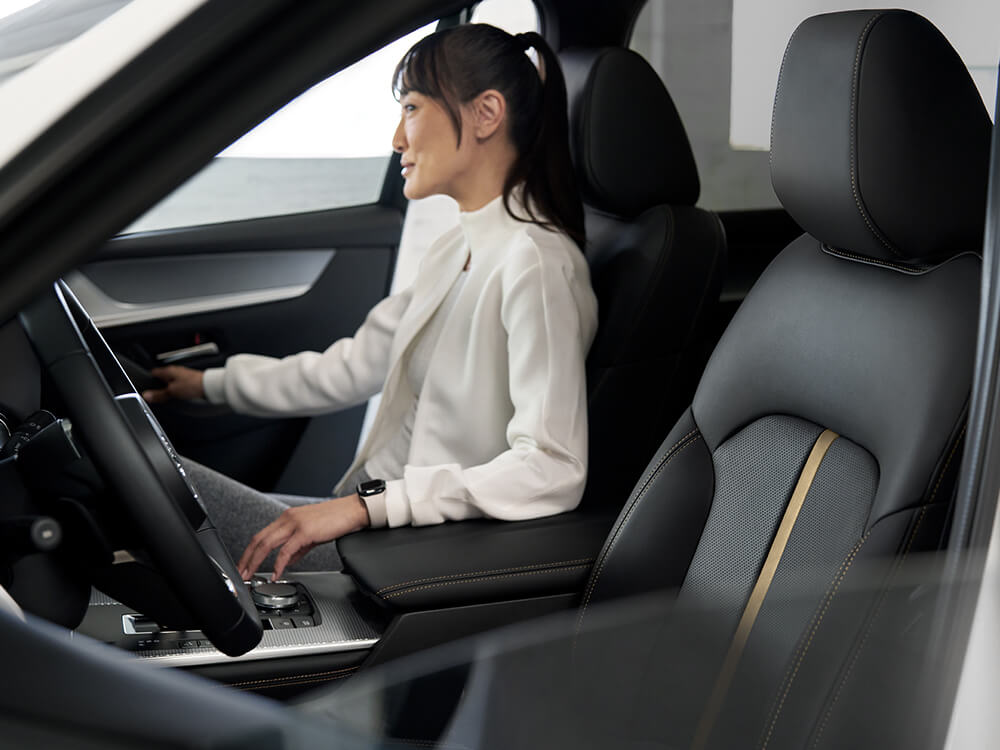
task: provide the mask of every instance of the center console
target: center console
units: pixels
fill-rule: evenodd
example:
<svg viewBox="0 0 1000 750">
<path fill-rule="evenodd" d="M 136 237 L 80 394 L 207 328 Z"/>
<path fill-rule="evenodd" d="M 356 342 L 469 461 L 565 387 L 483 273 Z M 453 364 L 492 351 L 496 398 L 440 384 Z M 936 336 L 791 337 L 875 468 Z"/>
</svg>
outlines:
<svg viewBox="0 0 1000 750">
<path fill-rule="evenodd" d="M 258 609 L 264 629 L 260 644 L 242 656 L 232 658 L 215 649 L 200 631 L 166 629 L 127 606 L 98 591 L 93 591 L 86 616 L 77 631 L 93 638 L 114 645 L 156 665 L 184 667 L 340 652 L 369 650 L 378 643 L 385 626 L 382 614 L 359 594 L 350 577 L 341 573 L 289 573 L 286 580 L 272 583 L 263 577 L 256 577 L 246 584 Z"/>
</svg>

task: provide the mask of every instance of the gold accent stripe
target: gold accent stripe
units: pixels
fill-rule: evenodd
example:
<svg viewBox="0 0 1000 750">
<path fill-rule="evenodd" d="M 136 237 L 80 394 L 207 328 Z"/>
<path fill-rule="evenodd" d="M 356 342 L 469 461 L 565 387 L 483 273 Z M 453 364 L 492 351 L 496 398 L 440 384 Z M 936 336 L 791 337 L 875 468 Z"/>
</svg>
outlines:
<svg viewBox="0 0 1000 750">
<path fill-rule="evenodd" d="M 705 746 L 728 691 L 751 631 L 765 599 L 805 499 L 812 485 L 819 467 L 831 445 L 840 436 L 826 429 L 817 439 L 806 461 L 761 570 L 740 620 L 712 692 L 698 725 L 691 750 L 700 750 Z"/>
</svg>

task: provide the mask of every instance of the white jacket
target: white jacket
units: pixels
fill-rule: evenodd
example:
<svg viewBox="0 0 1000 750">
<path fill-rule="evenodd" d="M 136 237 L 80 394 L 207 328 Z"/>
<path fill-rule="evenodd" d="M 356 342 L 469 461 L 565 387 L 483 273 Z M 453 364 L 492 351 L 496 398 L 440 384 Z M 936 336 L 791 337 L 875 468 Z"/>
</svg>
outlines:
<svg viewBox="0 0 1000 750">
<path fill-rule="evenodd" d="M 322 353 L 304 352 L 280 359 L 244 354 L 230 357 L 224 367 L 205 371 L 206 397 L 243 413 L 262 416 L 312 415 L 349 408 L 382 391 L 382 401 L 367 439 L 344 479 L 353 473 L 398 430 L 412 399 L 406 377 L 406 360 L 410 346 L 444 298 L 472 252 L 468 278 L 439 336 L 419 398 L 408 458 L 402 477 L 388 477 L 386 493 L 367 499 L 373 526 L 421 525 L 483 516 L 514 521 L 572 510 L 579 503 L 586 479 L 587 413 L 584 361 L 597 327 L 597 305 L 583 254 L 567 236 L 511 218 L 499 197 L 478 211 L 460 214 L 460 224 L 429 247 L 412 287 L 377 303 L 353 337 L 339 340 Z M 337 486 L 341 495 L 354 490 Z"/>
</svg>

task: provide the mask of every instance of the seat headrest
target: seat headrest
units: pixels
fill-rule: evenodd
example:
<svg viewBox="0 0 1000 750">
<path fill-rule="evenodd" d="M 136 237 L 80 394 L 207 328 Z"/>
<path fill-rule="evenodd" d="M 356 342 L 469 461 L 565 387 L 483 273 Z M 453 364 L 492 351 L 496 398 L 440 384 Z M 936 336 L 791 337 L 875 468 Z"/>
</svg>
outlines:
<svg viewBox="0 0 1000 750">
<path fill-rule="evenodd" d="M 920 15 L 900 10 L 866 10 L 818 15 L 804 21 L 790 38 L 782 64 L 773 111 L 771 146 L 772 185 L 785 208 L 804 230 L 830 247 L 877 260 L 922 265 L 964 252 L 981 250 L 991 123 L 976 87 L 959 56 L 939 31 Z"/>
<path fill-rule="evenodd" d="M 687 136 L 671 97 L 657 74 L 643 58 L 631 50 L 617 47 L 568 49 L 560 53 L 568 94 L 571 147 L 583 200 L 597 209 L 628 218 L 635 217 L 652 206 L 661 204 L 692 205 L 697 201 L 700 189 L 697 171 Z"/>
</svg>

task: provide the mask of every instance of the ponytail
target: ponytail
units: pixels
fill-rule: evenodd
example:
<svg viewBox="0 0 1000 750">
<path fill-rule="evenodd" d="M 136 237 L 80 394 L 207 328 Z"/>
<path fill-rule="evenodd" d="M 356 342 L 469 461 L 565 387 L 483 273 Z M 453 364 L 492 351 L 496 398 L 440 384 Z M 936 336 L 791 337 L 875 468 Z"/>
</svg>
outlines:
<svg viewBox="0 0 1000 750">
<path fill-rule="evenodd" d="M 442 30 L 419 41 L 402 58 L 393 76 L 393 90 L 398 98 L 413 90 L 440 101 L 451 118 L 460 142 L 461 136 L 461 119 L 459 107 L 487 89 L 497 89 L 507 100 L 509 133 L 517 155 L 503 187 L 503 203 L 508 213 L 517 220 L 530 222 L 568 234 L 582 249 L 585 242 L 584 213 L 570 155 L 566 84 L 557 56 L 542 36 L 534 31 L 513 35 L 487 24 L 470 24 Z M 523 206 L 528 216 L 521 216 L 510 207 L 511 195 L 519 185 L 523 185 Z M 537 69 L 525 52 L 532 47 L 538 53 L 539 65 Z"/>
<path fill-rule="evenodd" d="M 585 242 L 584 213 L 570 155 L 567 95 L 565 80 L 557 56 L 542 36 L 536 32 L 527 32 L 516 35 L 515 39 L 524 51 L 534 47 L 539 57 L 538 74 L 542 82 L 541 103 L 537 129 L 527 149 L 521 150 L 504 187 L 504 202 L 510 212 L 508 201 L 512 189 L 523 180 L 525 187 L 525 203 L 530 214 L 533 205 L 538 207 L 539 211 L 583 247 Z"/>
</svg>

